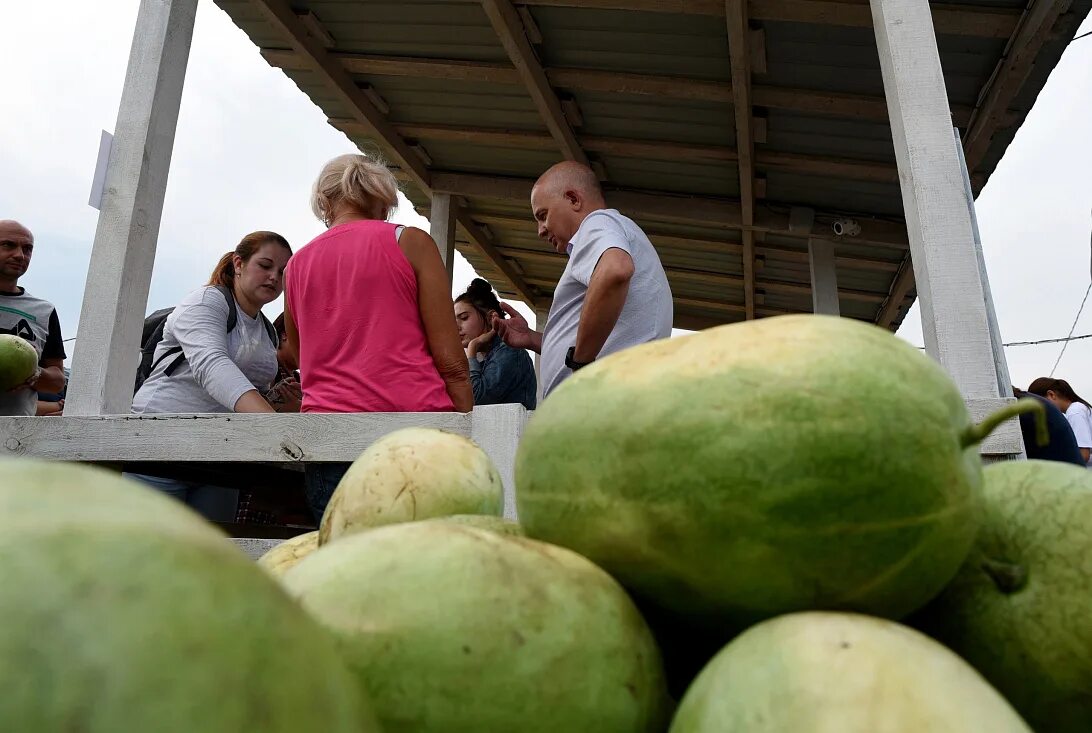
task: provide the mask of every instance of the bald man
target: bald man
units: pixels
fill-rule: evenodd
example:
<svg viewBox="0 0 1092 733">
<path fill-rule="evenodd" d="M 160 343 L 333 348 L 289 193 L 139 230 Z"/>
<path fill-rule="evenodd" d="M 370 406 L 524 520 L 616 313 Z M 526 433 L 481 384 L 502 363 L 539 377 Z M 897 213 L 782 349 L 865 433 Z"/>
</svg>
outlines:
<svg viewBox="0 0 1092 733">
<path fill-rule="evenodd" d="M 557 285 L 544 332 L 531 331 L 526 321 L 507 304 L 502 305 L 511 318 L 494 318 L 494 330 L 509 346 L 534 350 L 542 355 L 541 376 L 544 398 L 575 371 L 601 357 L 629 347 L 670 336 L 673 319 L 672 297 L 664 270 L 650 240 L 633 221 L 607 206 L 598 181 L 591 168 L 572 161 L 557 164 L 543 174 L 532 189 L 531 204 L 539 235 L 559 253 L 568 256 L 568 263 Z"/>
<path fill-rule="evenodd" d="M 57 393 L 63 389 L 65 382 L 63 363 L 66 356 L 56 310 L 51 303 L 28 294 L 18 283 L 29 267 L 33 251 L 33 236 L 29 230 L 17 222 L 9 220 L 0 220 L 0 333 L 17 335 L 30 343 L 39 354 L 39 370 L 26 383 L 6 392 L 0 392 L 0 415 L 34 416 L 37 412 L 37 391 Z"/>
</svg>

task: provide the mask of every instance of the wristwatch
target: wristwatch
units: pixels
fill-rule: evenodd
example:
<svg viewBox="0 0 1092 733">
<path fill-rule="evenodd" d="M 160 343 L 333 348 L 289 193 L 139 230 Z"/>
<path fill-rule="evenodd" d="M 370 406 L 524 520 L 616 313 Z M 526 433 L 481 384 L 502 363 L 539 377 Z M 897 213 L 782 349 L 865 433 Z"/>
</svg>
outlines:
<svg viewBox="0 0 1092 733">
<path fill-rule="evenodd" d="M 575 346 L 569 348 L 566 354 L 564 365 L 574 372 L 590 364 L 592 362 L 576 362 L 574 359 Z"/>
</svg>

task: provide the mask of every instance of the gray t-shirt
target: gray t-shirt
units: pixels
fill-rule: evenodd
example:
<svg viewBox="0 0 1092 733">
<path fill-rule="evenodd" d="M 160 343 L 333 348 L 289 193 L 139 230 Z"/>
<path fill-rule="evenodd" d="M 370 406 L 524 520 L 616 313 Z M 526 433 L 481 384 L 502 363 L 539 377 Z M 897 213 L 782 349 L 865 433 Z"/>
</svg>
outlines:
<svg viewBox="0 0 1092 733">
<path fill-rule="evenodd" d="M 50 302 L 33 296 L 21 288 L 17 293 L 0 292 L 0 333 L 19 336 L 32 345 L 38 353 L 40 366 L 47 359 L 65 359 L 65 355 L 58 318 L 54 307 Z M 0 415 L 11 416 L 35 416 L 37 406 L 37 394 L 34 390 L 22 388 L 11 392 L 0 392 Z"/>
<path fill-rule="evenodd" d="M 573 372 L 564 365 L 567 350 L 575 344 L 580 318 L 592 274 L 602 255 L 610 248 L 618 248 L 628 253 L 634 262 L 634 272 L 624 306 L 619 319 L 599 354 L 599 358 L 635 345 L 670 337 L 673 321 L 673 304 L 669 284 L 656 251 L 646 235 L 632 220 L 612 208 L 593 212 L 586 217 L 571 241 L 568 262 L 555 290 L 542 341 L 541 376 L 545 397 Z"/>
<path fill-rule="evenodd" d="M 217 413 L 232 412 L 235 404 L 242 395 L 253 389 L 267 390 L 277 373 L 276 351 L 261 317 L 252 318 L 236 306 L 238 322 L 231 333 L 226 332 L 228 305 L 222 293 L 210 285 L 187 295 L 167 318 L 162 340 L 156 348 L 154 369 L 135 395 L 132 408 L 133 413 Z M 162 357 L 167 350 L 180 345 L 187 359 L 169 376 L 163 373 L 176 356 Z"/>
</svg>

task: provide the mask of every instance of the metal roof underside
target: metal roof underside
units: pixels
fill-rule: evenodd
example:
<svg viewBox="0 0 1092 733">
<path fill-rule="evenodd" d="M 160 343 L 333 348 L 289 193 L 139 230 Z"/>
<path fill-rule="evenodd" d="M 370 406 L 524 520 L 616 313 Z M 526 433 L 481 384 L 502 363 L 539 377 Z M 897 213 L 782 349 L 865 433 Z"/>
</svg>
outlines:
<svg viewBox="0 0 1092 733">
<path fill-rule="evenodd" d="M 504 296 L 546 306 L 565 261 L 536 237 L 528 201 L 531 184 L 551 163 L 584 154 L 600 174 L 610 202 L 647 230 L 663 259 L 675 297 L 677 327 L 697 328 L 754 317 L 812 310 L 807 236 L 834 240 L 842 315 L 897 328 L 915 296 L 882 78 L 867 0 L 750 0 L 733 36 L 725 0 L 448 0 L 216 0 L 274 65 L 279 67 L 364 151 L 379 152 L 398 169 L 406 196 L 427 216 L 432 192 L 454 192 L 459 206 L 457 248 Z M 959 127 L 976 193 L 985 184 L 1092 4 L 1090 0 L 962 0 L 957 4 L 931 2 L 954 124 Z M 817 212 L 811 232 L 789 223 L 793 206 Z M 859 221 L 859 235 L 835 237 L 831 224 L 842 216 Z M 741 84 L 748 79 L 752 116 L 736 126 Z M 741 165 L 738 151 L 753 145 L 752 163 Z"/>
</svg>

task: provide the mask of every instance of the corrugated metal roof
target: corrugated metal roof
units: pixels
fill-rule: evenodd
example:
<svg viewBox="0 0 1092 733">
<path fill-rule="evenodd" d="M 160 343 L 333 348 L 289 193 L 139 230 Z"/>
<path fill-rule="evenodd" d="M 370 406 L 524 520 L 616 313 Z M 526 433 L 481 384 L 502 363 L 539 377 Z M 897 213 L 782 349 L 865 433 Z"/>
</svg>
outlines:
<svg viewBox="0 0 1092 733">
<path fill-rule="evenodd" d="M 463 217 L 456 246 L 507 298 L 523 294 L 543 306 L 565 262 L 537 239 L 527 200 L 530 182 L 563 155 L 481 2 L 448 0 L 298 0 L 216 0 L 274 64 L 281 67 L 336 125 L 367 151 L 392 151 L 391 140 L 376 140 L 368 116 L 337 84 L 342 73 L 380 108 L 397 142 L 417 145 L 429 162 L 408 161 L 431 180 L 460 195 Z M 532 65 L 540 64 L 581 148 L 605 173 L 604 188 L 649 232 L 670 275 L 680 328 L 744 319 L 745 290 L 739 213 L 740 179 L 731 67 L 723 1 L 526 0 L 515 5 L 519 30 L 533 45 Z M 754 292 L 756 316 L 811 310 L 806 233 L 789 231 L 788 216 L 793 206 L 811 207 L 819 212 L 812 235 L 835 239 L 841 308 L 845 316 L 897 326 L 913 299 L 912 288 L 895 308 L 884 307 L 908 258 L 895 160 L 867 0 L 751 0 L 749 46 L 754 117 L 756 190 Z M 954 122 L 965 137 L 971 124 L 989 141 L 970 162 L 975 188 L 984 185 L 1074 32 L 1092 6 L 1092 0 L 1066 0 L 1046 9 L 1062 11 L 1043 32 L 1021 42 L 1021 52 L 1033 51 L 1031 69 L 1019 66 L 1006 52 L 1025 22 L 1025 0 L 963 0 L 932 5 Z M 976 112 L 988 91 L 1007 88 L 1006 113 L 996 124 Z M 423 214 L 428 212 L 430 192 L 413 182 L 413 171 L 403 170 L 405 192 Z M 844 214 L 861 221 L 861 236 L 834 238 L 829 223 Z"/>
</svg>

